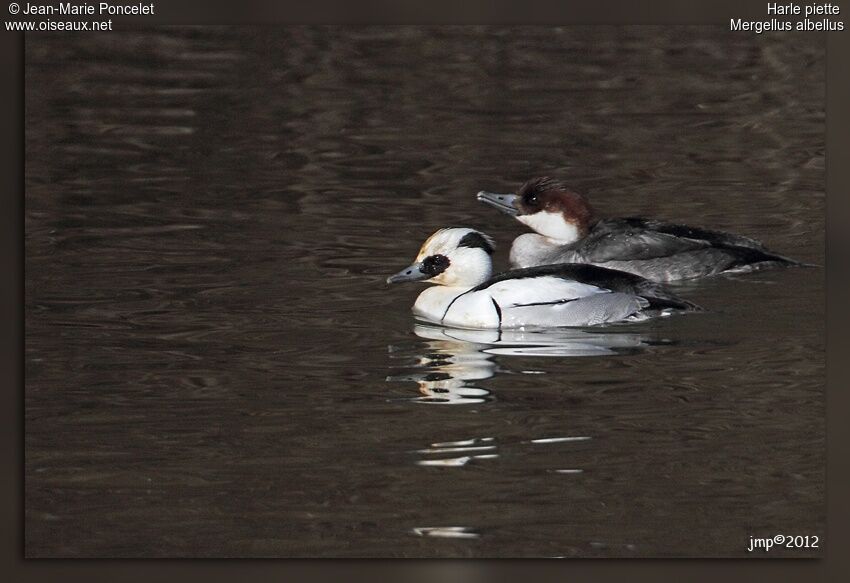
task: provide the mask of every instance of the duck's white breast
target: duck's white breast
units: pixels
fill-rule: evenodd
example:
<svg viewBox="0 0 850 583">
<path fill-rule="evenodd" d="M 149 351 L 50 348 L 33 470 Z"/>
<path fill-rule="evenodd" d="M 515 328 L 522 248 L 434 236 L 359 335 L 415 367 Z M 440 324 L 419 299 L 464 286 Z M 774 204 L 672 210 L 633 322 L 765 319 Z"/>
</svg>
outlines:
<svg viewBox="0 0 850 583">
<path fill-rule="evenodd" d="M 443 319 L 443 323 L 448 325 L 472 328 L 499 328 L 501 323 L 501 309 L 488 291 L 469 292 L 458 297 L 447 310 Z"/>
<path fill-rule="evenodd" d="M 569 245 L 551 240 L 536 233 L 526 233 L 515 238 L 511 247 L 509 260 L 512 267 L 517 268 L 531 267 L 556 263 L 565 263 L 578 262 L 578 259 Z"/>
</svg>

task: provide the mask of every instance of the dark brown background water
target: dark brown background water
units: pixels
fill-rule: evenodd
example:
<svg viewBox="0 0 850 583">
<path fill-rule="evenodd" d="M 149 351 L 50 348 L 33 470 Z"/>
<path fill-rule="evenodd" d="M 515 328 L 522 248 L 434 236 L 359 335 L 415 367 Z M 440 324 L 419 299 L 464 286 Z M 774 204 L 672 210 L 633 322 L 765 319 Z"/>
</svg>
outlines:
<svg viewBox="0 0 850 583">
<path fill-rule="evenodd" d="M 96 35 L 28 35 L 26 50 L 26 554 L 30 556 L 744 556 L 751 536 L 824 535 L 824 269 L 787 270 L 681 285 L 677 291 L 707 307 L 709 313 L 641 324 L 510 338 L 512 345 L 415 325 L 408 310 L 420 287 L 387 288 L 384 277 L 410 262 L 423 238 L 442 225 L 471 225 L 497 236 L 502 267 L 511 238 L 523 230 L 473 199 L 478 189 L 511 189 L 531 175 L 554 174 L 585 192 L 607 214 L 654 216 L 748 234 L 800 260 L 823 264 L 824 56 L 819 36 L 732 34 L 719 27 L 413 28 L 216 28 L 202 27 Z M 814 556 L 820 551 L 775 549 L 765 556 Z"/>
</svg>

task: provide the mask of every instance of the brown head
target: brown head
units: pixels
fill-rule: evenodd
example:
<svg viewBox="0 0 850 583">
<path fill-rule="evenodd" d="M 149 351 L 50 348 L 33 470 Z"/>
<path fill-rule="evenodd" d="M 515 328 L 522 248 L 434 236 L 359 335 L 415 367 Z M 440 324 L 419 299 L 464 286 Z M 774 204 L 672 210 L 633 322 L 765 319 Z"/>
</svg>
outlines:
<svg viewBox="0 0 850 583">
<path fill-rule="evenodd" d="M 505 195 L 483 192 L 478 193 L 478 199 L 492 205 L 509 214 L 541 235 L 562 242 L 568 243 L 584 238 L 596 221 L 593 209 L 583 196 L 569 189 L 559 181 L 546 177 L 532 179 L 525 183 L 515 195 Z"/>
</svg>

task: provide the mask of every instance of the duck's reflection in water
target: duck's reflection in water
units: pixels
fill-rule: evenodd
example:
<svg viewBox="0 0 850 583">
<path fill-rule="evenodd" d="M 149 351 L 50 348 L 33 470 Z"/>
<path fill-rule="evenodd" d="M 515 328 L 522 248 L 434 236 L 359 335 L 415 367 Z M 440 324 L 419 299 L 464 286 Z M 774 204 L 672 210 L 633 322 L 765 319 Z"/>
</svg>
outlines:
<svg viewBox="0 0 850 583">
<path fill-rule="evenodd" d="M 387 377 L 387 381 L 413 381 L 419 384 L 420 396 L 410 399 L 415 402 L 435 404 L 473 404 L 485 402 L 491 398 L 491 391 L 475 385 L 475 381 L 491 378 L 496 373 L 496 364 L 486 350 L 490 345 L 485 343 L 465 341 L 449 337 L 441 337 L 430 328 L 418 325 L 413 329 L 417 336 L 429 339 L 422 354 L 416 356 L 417 362 L 411 371 Z"/>
<path fill-rule="evenodd" d="M 416 355 L 417 363 L 404 373 L 388 376 L 387 381 L 412 381 L 418 383 L 421 395 L 411 400 L 416 402 L 435 404 L 474 404 L 484 402 L 493 398 L 490 391 L 478 385 L 477 381 L 491 378 L 498 372 L 513 373 L 499 368 L 493 356 L 558 357 L 586 357 L 630 353 L 660 342 L 650 340 L 645 334 L 621 331 L 614 327 L 592 331 L 574 328 L 515 330 L 468 330 L 416 323 L 413 332 L 419 337 L 427 340 L 421 353 Z M 545 374 L 543 370 L 523 370 L 520 374 Z M 391 345 L 390 354 L 399 355 Z"/>
<path fill-rule="evenodd" d="M 511 357 L 553 357 L 562 358 L 604 356 L 640 351 L 651 345 L 666 343 L 634 331 L 633 327 L 612 327 L 594 330 L 579 329 L 513 330 L 466 330 L 416 323 L 414 333 L 424 341 L 408 347 L 389 347 L 392 357 L 412 362 L 398 374 L 388 377 L 387 381 L 412 381 L 418 383 L 420 394 L 410 400 L 419 403 L 455 405 L 484 403 L 495 398 L 489 390 L 479 385 L 497 374 L 546 374 L 545 366 L 541 364 L 541 370 L 513 370 L 507 367 Z M 515 435 L 504 440 L 498 435 L 479 435 L 453 436 L 451 441 L 440 439 L 410 451 L 416 465 L 434 471 L 448 471 L 453 473 L 461 468 L 493 463 L 500 458 L 505 467 L 510 468 L 519 461 L 526 472 L 540 471 L 531 468 L 542 466 L 551 479 L 562 481 L 579 477 L 585 472 L 572 455 L 576 448 L 591 441 L 593 436 L 580 434 L 543 434 L 518 439 Z M 419 525 L 411 529 L 412 534 L 423 537 L 474 539 L 482 536 L 474 526 L 456 526 L 460 521 L 451 521 L 452 526 Z M 541 452 L 546 454 L 529 466 L 527 462 Z"/>
</svg>

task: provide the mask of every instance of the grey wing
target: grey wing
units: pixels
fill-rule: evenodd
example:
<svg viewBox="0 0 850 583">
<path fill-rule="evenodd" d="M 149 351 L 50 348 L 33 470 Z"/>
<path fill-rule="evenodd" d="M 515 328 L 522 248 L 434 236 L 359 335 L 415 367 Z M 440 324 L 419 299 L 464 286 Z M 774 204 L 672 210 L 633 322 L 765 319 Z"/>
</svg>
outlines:
<svg viewBox="0 0 850 583">
<path fill-rule="evenodd" d="M 615 293 L 600 293 L 565 302 L 555 302 L 548 304 L 520 305 L 502 309 L 502 328 L 515 328 L 525 326 L 543 326 L 547 327 L 570 326 L 589 326 L 624 320 L 636 314 L 649 305 L 647 300 L 630 294 L 613 292 Z"/>
<path fill-rule="evenodd" d="M 678 237 L 674 235 L 652 230 L 629 230 L 623 231 L 594 233 L 583 242 L 580 247 L 574 250 L 583 262 L 594 263 L 604 263 L 610 261 L 644 260 L 664 257 L 708 247 L 711 245 L 704 241 Z"/>
<path fill-rule="evenodd" d="M 752 238 L 726 232 L 654 220 L 642 219 L 636 219 L 647 229 L 662 233 L 684 238 L 701 241 L 713 247 L 743 247 L 763 251 L 767 251 L 762 242 Z"/>
</svg>

